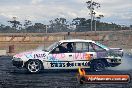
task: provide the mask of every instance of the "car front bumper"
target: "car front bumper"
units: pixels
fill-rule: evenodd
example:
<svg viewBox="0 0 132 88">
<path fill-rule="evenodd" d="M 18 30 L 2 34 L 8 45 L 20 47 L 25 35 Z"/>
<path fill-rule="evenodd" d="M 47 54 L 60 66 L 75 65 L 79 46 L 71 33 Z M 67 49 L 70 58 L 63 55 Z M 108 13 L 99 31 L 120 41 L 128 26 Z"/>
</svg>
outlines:
<svg viewBox="0 0 132 88">
<path fill-rule="evenodd" d="M 108 65 L 108 66 L 113 67 L 120 65 L 122 63 L 122 59 L 117 59 L 113 58 L 115 59 L 107 59 Z"/>
<path fill-rule="evenodd" d="M 19 58 L 13 58 L 12 61 L 13 66 L 14 66 L 18 67 L 16 68 L 23 67 L 23 63 L 25 63 Z"/>
<path fill-rule="evenodd" d="M 115 67 L 121 64 L 122 63 L 108 63 L 110 67 Z"/>
</svg>

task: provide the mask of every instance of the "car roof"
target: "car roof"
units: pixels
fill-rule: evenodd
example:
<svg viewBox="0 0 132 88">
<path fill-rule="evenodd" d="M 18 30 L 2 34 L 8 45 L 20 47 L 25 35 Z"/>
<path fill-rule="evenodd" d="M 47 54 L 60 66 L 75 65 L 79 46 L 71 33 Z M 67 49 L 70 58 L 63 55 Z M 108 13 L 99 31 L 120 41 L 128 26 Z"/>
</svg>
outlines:
<svg viewBox="0 0 132 88">
<path fill-rule="evenodd" d="M 64 42 L 95 42 L 91 40 L 78 39 L 69 39 L 67 40 L 60 40 L 59 42 L 63 43 Z"/>
</svg>

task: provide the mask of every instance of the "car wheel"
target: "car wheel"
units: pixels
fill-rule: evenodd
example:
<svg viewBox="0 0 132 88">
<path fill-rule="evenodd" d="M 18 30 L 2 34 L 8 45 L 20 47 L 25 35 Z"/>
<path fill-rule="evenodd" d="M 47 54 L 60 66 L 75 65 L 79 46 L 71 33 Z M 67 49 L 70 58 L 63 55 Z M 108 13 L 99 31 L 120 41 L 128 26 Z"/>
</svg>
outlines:
<svg viewBox="0 0 132 88">
<path fill-rule="evenodd" d="M 26 67 L 28 71 L 28 72 L 33 73 L 39 73 L 42 68 L 42 65 L 40 61 L 36 60 L 31 60 L 27 62 Z"/>
<path fill-rule="evenodd" d="M 100 61 L 94 61 L 91 65 L 92 70 L 95 71 L 101 71 L 105 70 L 105 66 L 104 62 Z"/>
</svg>

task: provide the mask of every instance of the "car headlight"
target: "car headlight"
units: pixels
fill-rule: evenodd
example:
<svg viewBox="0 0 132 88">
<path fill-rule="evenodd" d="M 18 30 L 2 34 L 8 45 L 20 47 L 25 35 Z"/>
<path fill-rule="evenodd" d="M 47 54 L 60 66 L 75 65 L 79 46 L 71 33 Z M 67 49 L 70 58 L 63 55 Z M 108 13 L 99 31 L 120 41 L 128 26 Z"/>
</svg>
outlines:
<svg viewBox="0 0 132 88">
<path fill-rule="evenodd" d="M 108 58 L 107 56 L 107 60 L 108 62 L 121 63 L 122 62 L 122 58 L 120 57 L 109 56 Z"/>
<path fill-rule="evenodd" d="M 13 59 L 11 60 L 18 61 L 22 61 L 22 59 L 20 58 L 13 57 Z"/>
</svg>

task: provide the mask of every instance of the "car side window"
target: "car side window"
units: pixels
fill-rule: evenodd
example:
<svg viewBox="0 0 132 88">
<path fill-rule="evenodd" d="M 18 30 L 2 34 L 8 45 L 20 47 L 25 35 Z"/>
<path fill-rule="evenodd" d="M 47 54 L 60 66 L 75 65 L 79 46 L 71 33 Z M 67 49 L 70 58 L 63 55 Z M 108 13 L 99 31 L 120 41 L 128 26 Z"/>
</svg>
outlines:
<svg viewBox="0 0 132 88">
<path fill-rule="evenodd" d="M 76 49 L 75 51 L 78 52 L 88 52 L 88 43 L 86 42 L 77 42 L 79 43 L 75 43 Z"/>
<path fill-rule="evenodd" d="M 61 44 L 59 45 L 54 49 L 53 50 L 51 53 L 66 53 L 66 49 L 65 44 Z"/>
<path fill-rule="evenodd" d="M 67 42 L 63 43 L 57 46 L 51 53 L 72 53 L 73 51 L 73 43 L 71 42 Z"/>
<path fill-rule="evenodd" d="M 95 50 L 92 45 L 93 44 L 89 43 L 89 52 L 95 52 Z"/>
<path fill-rule="evenodd" d="M 99 52 L 106 51 L 104 49 L 97 45 L 93 43 L 89 43 L 89 52 Z"/>
</svg>

